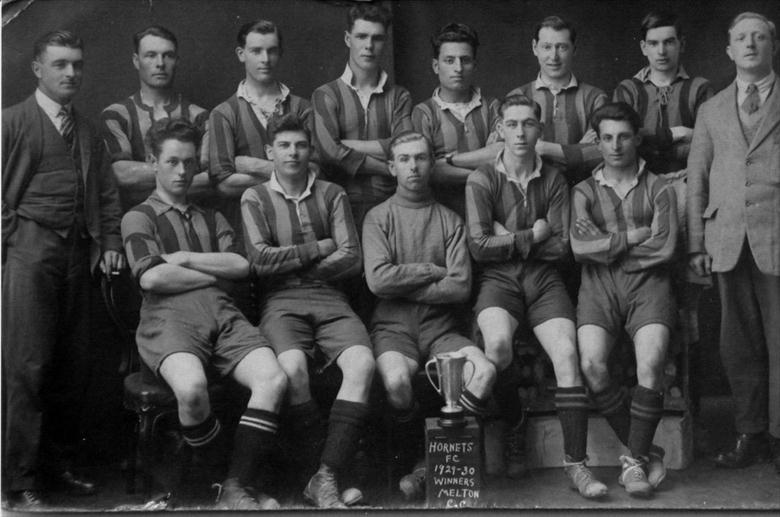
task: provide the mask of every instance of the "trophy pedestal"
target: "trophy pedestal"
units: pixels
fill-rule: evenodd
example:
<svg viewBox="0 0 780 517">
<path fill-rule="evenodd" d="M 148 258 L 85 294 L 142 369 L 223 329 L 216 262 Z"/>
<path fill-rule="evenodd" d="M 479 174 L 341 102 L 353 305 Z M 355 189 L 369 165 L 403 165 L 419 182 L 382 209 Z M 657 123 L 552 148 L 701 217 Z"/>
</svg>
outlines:
<svg viewBox="0 0 780 517">
<path fill-rule="evenodd" d="M 440 418 L 426 418 L 426 505 L 431 508 L 467 508 L 480 506 L 480 494 L 482 486 L 482 446 L 480 429 L 474 417 L 465 417 L 459 427 L 440 426 Z"/>
<path fill-rule="evenodd" d="M 466 426 L 467 422 L 464 412 L 462 408 L 456 411 L 445 411 L 446 408 L 442 408 L 440 412 L 440 416 L 438 419 L 438 425 L 443 428 L 461 428 Z"/>
</svg>

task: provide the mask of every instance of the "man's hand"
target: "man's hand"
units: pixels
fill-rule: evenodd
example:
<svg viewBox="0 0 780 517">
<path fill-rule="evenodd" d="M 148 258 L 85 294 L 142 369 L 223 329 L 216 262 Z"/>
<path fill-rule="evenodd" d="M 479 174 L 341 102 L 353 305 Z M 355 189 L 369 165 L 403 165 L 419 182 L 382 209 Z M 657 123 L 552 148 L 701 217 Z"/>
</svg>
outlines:
<svg viewBox="0 0 780 517">
<path fill-rule="evenodd" d="M 693 129 L 683 126 L 675 126 L 670 129 L 674 143 L 690 143 L 692 139 L 693 133 Z"/>
<path fill-rule="evenodd" d="M 184 251 L 177 251 L 172 253 L 166 254 L 162 254 L 161 257 L 169 264 L 185 267 L 189 259 L 188 252 Z"/>
<path fill-rule="evenodd" d="M 705 253 L 693 253 L 689 258 L 689 268 L 700 276 L 707 276 L 711 274 L 712 257 Z"/>
<path fill-rule="evenodd" d="M 318 251 L 320 258 L 326 257 L 336 251 L 337 247 L 333 239 L 328 238 L 317 241 Z"/>
<path fill-rule="evenodd" d="M 537 219 L 534 223 L 532 230 L 533 234 L 533 242 L 538 243 L 543 241 L 550 237 L 551 233 L 551 229 L 548 222 L 544 219 Z"/>
<path fill-rule="evenodd" d="M 124 255 L 120 252 L 112 250 L 106 250 L 103 254 L 102 258 L 99 264 L 101 270 L 103 274 L 109 274 L 118 273 L 120 270 L 124 269 L 126 264 Z"/>
<path fill-rule="evenodd" d="M 578 218 L 575 222 L 575 226 L 578 232 L 582 234 L 593 236 L 598 236 L 603 234 L 595 224 L 588 218 Z"/>
<path fill-rule="evenodd" d="M 648 239 L 652 234 L 652 230 L 648 227 L 641 227 L 634 229 L 627 231 L 627 241 L 630 246 L 634 246 Z"/>
<path fill-rule="evenodd" d="M 496 236 L 506 235 L 511 234 L 502 224 L 496 221 L 493 221 L 493 234 Z"/>
<path fill-rule="evenodd" d="M 581 144 L 595 144 L 598 139 L 596 132 L 592 128 L 588 129 L 579 142 Z"/>
</svg>

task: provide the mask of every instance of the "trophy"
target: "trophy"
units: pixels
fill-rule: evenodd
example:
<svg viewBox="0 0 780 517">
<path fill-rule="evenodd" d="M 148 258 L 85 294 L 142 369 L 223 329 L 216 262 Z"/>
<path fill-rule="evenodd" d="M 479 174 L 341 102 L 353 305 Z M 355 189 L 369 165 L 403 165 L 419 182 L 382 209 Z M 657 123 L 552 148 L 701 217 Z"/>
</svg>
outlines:
<svg viewBox="0 0 780 517">
<path fill-rule="evenodd" d="M 445 406 L 441 408 L 441 416 L 438 423 L 442 427 L 461 427 L 465 425 L 464 410 L 458 403 L 460 397 L 465 386 L 469 383 L 475 372 L 475 365 L 462 352 L 451 352 L 436 355 L 425 363 L 425 371 L 430 383 L 445 400 Z M 438 380 L 438 384 L 433 381 L 430 374 L 430 365 L 435 365 Z M 471 374 L 466 381 L 463 374 L 467 363 L 471 365 Z"/>
</svg>

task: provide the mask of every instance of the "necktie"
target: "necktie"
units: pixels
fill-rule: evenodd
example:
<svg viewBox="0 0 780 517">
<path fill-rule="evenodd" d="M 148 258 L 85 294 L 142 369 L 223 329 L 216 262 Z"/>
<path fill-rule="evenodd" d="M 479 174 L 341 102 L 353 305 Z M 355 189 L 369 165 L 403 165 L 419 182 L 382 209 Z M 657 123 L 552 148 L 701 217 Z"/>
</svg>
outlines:
<svg viewBox="0 0 780 517">
<path fill-rule="evenodd" d="M 62 120 L 60 128 L 60 132 L 68 147 L 72 150 L 75 132 L 75 122 L 69 111 L 63 106 L 57 116 Z"/>
<path fill-rule="evenodd" d="M 754 113 L 759 110 L 760 104 L 760 98 L 757 86 L 752 83 L 747 86 L 746 91 L 747 95 L 744 101 L 741 106 L 742 110 L 746 112 L 748 115 L 752 115 Z"/>
</svg>

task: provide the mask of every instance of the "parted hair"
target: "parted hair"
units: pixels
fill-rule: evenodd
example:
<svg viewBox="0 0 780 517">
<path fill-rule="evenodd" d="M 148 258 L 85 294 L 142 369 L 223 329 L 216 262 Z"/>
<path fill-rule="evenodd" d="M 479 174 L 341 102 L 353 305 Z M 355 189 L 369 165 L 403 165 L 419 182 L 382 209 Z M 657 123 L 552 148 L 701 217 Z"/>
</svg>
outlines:
<svg viewBox="0 0 780 517">
<path fill-rule="evenodd" d="M 308 141 L 311 142 L 311 135 L 309 130 L 300 118 L 291 113 L 279 116 L 273 116 L 268 123 L 268 133 L 273 143 L 277 134 L 286 131 L 297 132 L 301 132 L 305 134 Z"/>
<path fill-rule="evenodd" d="M 534 32 L 536 41 L 539 41 L 539 34 L 542 28 L 549 28 L 557 31 L 568 30 L 569 32 L 570 38 L 572 45 L 576 44 L 576 31 L 572 23 L 557 16 L 553 15 L 545 18 L 535 27 Z"/>
<path fill-rule="evenodd" d="M 675 28 L 677 38 L 681 40 L 683 36 L 682 27 L 678 16 L 670 12 L 664 11 L 652 11 L 645 16 L 642 21 L 640 27 L 640 40 L 644 41 L 649 30 L 655 28 L 671 26 Z"/>
<path fill-rule="evenodd" d="M 776 27 L 774 22 L 762 14 L 748 11 L 749 12 L 743 12 L 737 15 L 732 21 L 729 26 L 727 36 L 730 39 L 731 30 L 740 22 L 745 19 L 751 19 L 751 18 L 760 20 L 767 24 L 770 31 L 770 35 L 774 45 L 776 45 L 777 38 Z"/>
<path fill-rule="evenodd" d="M 533 108 L 534 113 L 538 121 L 541 121 L 541 107 L 537 102 L 523 94 L 515 94 L 506 97 L 502 100 L 499 106 L 499 114 L 503 117 L 507 109 L 512 106 L 527 106 Z"/>
<path fill-rule="evenodd" d="M 83 40 L 72 32 L 67 30 L 56 30 L 47 33 L 38 38 L 34 43 L 33 48 L 33 59 L 36 60 L 45 52 L 48 46 L 57 46 L 80 49 L 83 50 Z"/>
<path fill-rule="evenodd" d="M 245 47 L 247 37 L 250 33 L 269 34 L 276 34 L 278 41 L 280 51 L 282 47 L 282 35 L 276 24 L 269 20 L 259 19 L 245 24 L 240 27 L 236 40 L 240 47 Z"/>
<path fill-rule="evenodd" d="M 400 133 L 391 140 L 389 147 L 389 159 L 392 160 L 395 158 L 394 149 L 398 146 L 405 143 L 422 140 L 426 143 L 429 154 L 432 154 L 432 146 L 430 140 L 422 134 L 415 131 L 408 130 Z"/>
<path fill-rule="evenodd" d="M 473 57 L 476 57 L 479 40 L 476 31 L 469 26 L 461 23 L 449 23 L 438 30 L 431 38 L 431 42 L 434 59 L 438 58 L 442 44 L 449 42 L 462 42 L 471 45 Z"/>
<path fill-rule="evenodd" d="M 599 108 L 591 115 L 590 124 L 592 129 L 600 136 L 599 124 L 604 120 L 627 121 L 632 127 L 635 134 L 638 133 L 641 127 L 641 121 L 637 112 L 628 104 L 624 102 L 615 102 L 606 104 Z"/>
<path fill-rule="evenodd" d="M 172 42 L 178 52 L 178 42 L 176 36 L 168 29 L 160 25 L 151 25 L 137 32 L 133 36 L 133 41 L 135 52 L 138 52 L 140 43 L 143 38 L 150 35 L 158 37 Z"/>
<path fill-rule="evenodd" d="M 361 3 L 352 6 L 347 13 L 347 31 L 351 31 L 356 21 L 360 19 L 376 23 L 382 24 L 387 31 L 390 27 L 392 22 L 392 14 L 387 8 L 381 5 L 377 5 L 370 3 Z"/>
<path fill-rule="evenodd" d="M 155 157 L 159 157 L 164 142 L 172 139 L 187 143 L 191 143 L 195 145 L 196 149 L 200 147 L 202 135 L 200 130 L 193 123 L 186 119 L 182 118 L 163 118 L 153 123 L 146 135 L 146 142 L 151 150 L 151 152 Z"/>
</svg>

